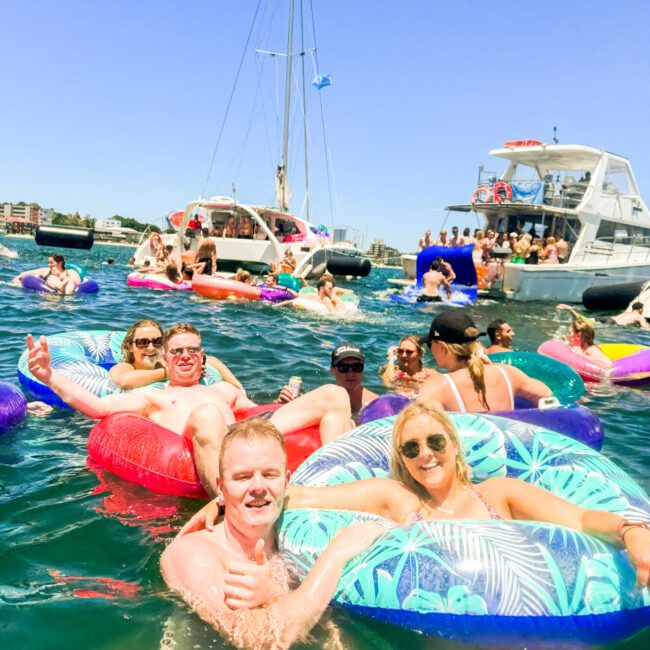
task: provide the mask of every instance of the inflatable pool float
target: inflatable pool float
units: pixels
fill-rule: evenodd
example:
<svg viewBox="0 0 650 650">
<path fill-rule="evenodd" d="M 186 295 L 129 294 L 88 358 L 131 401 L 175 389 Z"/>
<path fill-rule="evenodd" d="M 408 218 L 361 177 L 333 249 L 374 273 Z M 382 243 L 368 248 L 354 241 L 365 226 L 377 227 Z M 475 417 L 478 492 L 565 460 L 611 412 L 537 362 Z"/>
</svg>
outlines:
<svg viewBox="0 0 650 650">
<path fill-rule="evenodd" d="M 170 290 L 191 290 L 193 285 L 189 282 L 185 281 L 178 283 L 173 282 L 163 275 L 151 273 L 142 273 L 132 272 L 127 277 L 127 285 L 135 287 L 143 287 L 155 289 Z"/>
<path fill-rule="evenodd" d="M 443 288 L 440 293 L 441 301 L 437 302 L 419 302 L 418 297 L 422 294 L 423 286 L 415 285 L 410 285 L 405 287 L 402 293 L 388 294 L 389 299 L 396 302 L 412 304 L 420 306 L 425 306 L 435 304 L 448 304 L 458 306 L 465 306 L 473 303 L 474 299 L 462 290 L 466 288 L 453 283 L 451 285 L 451 296 L 447 295 Z"/>
<path fill-rule="evenodd" d="M 316 294 L 317 290 L 312 287 L 305 287 L 300 290 L 298 298 L 295 298 L 291 304 L 296 308 L 320 315 L 334 317 L 344 317 L 353 315 L 359 312 L 359 297 L 355 294 L 343 294 L 339 296 L 344 304 L 345 309 L 345 313 L 330 313 L 322 303 L 307 297 L 310 294 Z"/>
<path fill-rule="evenodd" d="M 599 347 L 604 354 L 614 362 L 612 368 L 605 368 L 594 360 L 576 353 L 568 344 L 558 340 L 545 341 L 538 349 L 538 352 L 562 362 L 573 368 L 585 381 L 598 382 L 608 379 L 614 383 L 631 386 L 639 386 L 650 383 L 650 348 L 626 344 L 604 344 Z"/>
<path fill-rule="evenodd" d="M 22 392 L 12 384 L 6 382 L 0 381 L 0 435 L 18 424 L 26 415 L 27 401 Z"/>
<path fill-rule="evenodd" d="M 95 395 L 102 397 L 121 391 L 110 378 L 109 369 L 122 360 L 121 345 L 125 335 L 125 331 L 90 330 L 56 334 L 47 337 L 48 345 L 50 351 L 52 368 L 88 390 Z M 27 393 L 48 404 L 68 408 L 67 404 L 48 387 L 34 377 L 29 370 L 27 361 L 29 353 L 25 349 L 19 358 L 17 372 L 20 383 Z M 203 383 L 210 384 L 223 380 L 215 369 L 208 365 Z M 163 388 L 166 382 L 156 382 L 149 387 Z"/>
<path fill-rule="evenodd" d="M 192 285 L 192 289 L 201 296 L 217 299 L 226 299 L 230 297 L 242 298 L 250 300 L 260 300 L 260 289 L 256 286 L 219 276 L 197 275 L 193 277 Z"/>
<path fill-rule="evenodd" d="M 494 412 L 491 414 L 545 427 L 580 441 L 592 448 L 598 450 L 603 446 L 604 430 L 598 416 L 584 406 L 575 403 L 585 393 L 585 386 L 578 374 L 565 364 L 536 353 L 524 352 L 490 354 L 491 360 L 496 363 L 511 365 L 518 368 L 531 377 L 545 383 L 552 391 L 559 404 L 548 408 L 538 408 L 519 398 L 515 399 L 515 410 Z M 394 393 L 381 396 L 366 406 L 360 414 L 359 420 L 361 424 L 398 414 L 411 400 L 403 395 Z"/>
<path fill-rule="evenodd" d="M 97 282 L 88 276 L 86 270 L 83 266 L 73 263 L 66 263 L 66 269 L 76 271 L 82 281 L 75 289 L 75 294 L 85 294 L 96 293 L 100 290 Z M 54 294 L 59 293 L 54 291 L 49 287 L 44 279 L 40 277 L 32 275 L 27 275 L 20 280 L 21 285 L 26 289 L 39 292 Z"/>
<path fill-rule="evenodd" d="M 480 521 L 447 519 L 394 527 L 347 565 L 333 600 L 354 612 L 419 632 L 466 642 L 512 647 L 539 642 L 554 648 L 565 642 L 574 647 L 580 642 L 604 644 L 630 637 L 650 625 L 650 591 L 636 588 L 636 573 L 623 551 L 585 534 L 559 526 L 531 521 Z M 541 486 L 579 506 L 604 509 L 634 520 L 650 521 L 650 499 L 639 486 L 611 461 L 580 443 L 546 429 L 492 416 L 476 414 L 451 414 L 465 447 L 475 483 L 495 476 L 510 476 Z M 394 417 L 363 425 L 314 452 L 291 478 L 291 484 L 321 486 L 389 475 L 389 448 Z M 356 521 L 381 518 L 355 511 L 311 510 L 285 510 L 280 521 L 279 546 L 288 564 L 302 579 L 338 529 Z"/>
<path fill-rule="evenodd" d="M 141 416 L 126 414 L 118 414 L 107 417 L 94 426 L 88 437 L 88 453 L 93 462 L 120 477 L 156 492 L 192 498 L 208 498 L 196 474 L 190 443 L 183 437 Z M 293 471 L 306 458 L 321 445 L 319 427 L 310 427 L 285 434 L 285 440 L 289 469 Z M 281 405 L 262 405 L 237 413 L 237 419 L 241 420 L 280 408 Z"/>
</svg>

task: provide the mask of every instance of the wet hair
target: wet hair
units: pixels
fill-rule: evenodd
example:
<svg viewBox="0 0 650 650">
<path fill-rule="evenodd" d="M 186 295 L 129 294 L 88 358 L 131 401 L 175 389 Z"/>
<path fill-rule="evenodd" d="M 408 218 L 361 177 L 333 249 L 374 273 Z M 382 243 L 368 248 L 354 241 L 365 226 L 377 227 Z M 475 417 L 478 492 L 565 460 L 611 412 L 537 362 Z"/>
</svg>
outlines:
<svg viewBox="0 0 650 650">
<path fill-rule="evenodd" d="M 124 362 L 132 364 L 135 359 L 130 347 L 133 343 L 137 329 L 144 327 L 154 327 L 158 329 L 161 335 L 163 334 L 163 327 L 158 321 L 150 319 L 143 319 L 136 322 L 129 327 L 121 344 L 121 351 Z"/>
<path fill-rule="evenodd" d="M 286 450 L 284 437 L 272 423 L 259 417 L 255 417 L 240 421 L 231 426 L 229 430 L 225 435 L 222 441 L 218 459 L 219 473 L 223 477 L 223 460 L 226 452 L 233 442 L 240 440 L 248 441 L 255 440 L 272 440 L 276 442 L 282 450 L 285 457 L 285 467 L 286 465 Z"/>
<path fill-rule="evenodd" d="M 65 259 L 63 255 L 56 253 L 52 253 L 49 257 L 53 259 L 56 263 L 61 265 L 62 269 L 65 269 L 66 267 L 65 263 Z"/>
<path fill-rule="evenodd" d="M 164 272 L 166 277 L 171 281 L 177 283 L 181 281 L 181 278 L 179 274 L 178 269 L 176 265 L 170 262 L 165 268 Z"/>
<path fill-rule="evenodd" d="M 204 226 L 201 230 L 202 236 L 204 237 L 208 237 L 209 235 L 209 228 L 205 227 Z"/>
<path fill-rule="evenodd" d="M 235 280 L 245 283 L 249 282 L 251 279 L 251 273 L 241 268 L 238 268 L 236 273 Z"/>
<path fill-rule="evenodd" d="M 198 329 L 189 323 L 177 323 L 168 328 L 164 333 L 164 344 L 165 350 L 170 339 L 177 335 L 182 334 L 188 333 L 197 335 L 200 339 L 201 335 Z"/>
<path fill-rule="evenodd" d="M 412 402 L 399 414 L 394 423 L 391 442 L 390 463 L 392 477 L 403 484 L 423 500 L 428 500 L 430 496 L 426 489 L 412 477 L 407 468 L 400 450 L 402 443 L 402 433 L 406 424 L 415 417 L 422 415 L 426 415 L 441 425 L 450 439 L 457 447 L 455 462 L 456 468 L 456 476 L 459 482 L 464 485 L 470 485 L 470 469 L 464 457 L 465 450 L 459 438 L 457 431 L 448 416 L 443 412 L 437 409 L 430 403 Z"/>
<path fill-rule="evenodd" d="M 633 311 L 636 310 L 643 310 L 644 308 L 644 303 L 637 301 L 632 304 L 631 308 Z"/>
<path fill-rule="evenodd" d="M 328 282 L 333 284 L 332 280 L 328 279 L 330 278 L 325 278 L 321 277 L 316 286 L 317 290 L 321 288 L 325 287 Z"/>
<path fill-rule="evenodd" d="M 320 276 L 320 280 L 325 280 L 331 282 L 335 287 L 335 278 L 332 274 L 327 271 L 326 271 Z"/>
<path fill-rule="evenodd" d="M 494 319 L 487 327 L 487 333 L 489 337 L 492 344 L 494 345 L 496 342 L 496 336 L 500 331 L 502 326 L 506 324 L 506 321 L 502 319 Z"/>
<path fill-rule="evenodd" d="M 468 364 L 467 368 L 470 374 L 474 390 L 478 394 L 480 402 L 488 412 L 490 409 L 486 396 L 484 365 L 478 355 L 478 351 L 480 347 L 478 340 L 473 340 L 465 343 L 449 343 L 442 341 L 438 341 L 439 344 L 444 346 L 453 354 L 461 359 L 466 359 Z M 475 328 L 469 328 L 466 330 L 471 336 L 474 329 L 478 337 L 478 330 Z"/>
<path fill-rule="evenodd" d="M 398 345 L 401 346 L 403 342 L 408 342 L 412 343 L 415 347 L 418 358 L 418 369 L 421 370 L 423 365 L 422 359 L 424 354 L 425 350 L 424 346 L 419 342 L 419 337 L 413 335 L 404 336 L 400 341 Z"/>
<path fill-rule="evenodd" d="M 583 318 L 574 319 L 572 326 L 573 332 L 579 334 L 581 341 L 581 347 L 589 347 L 594 345 L 595 337 L 595 330 L 592 324 Z"/>
</svg>

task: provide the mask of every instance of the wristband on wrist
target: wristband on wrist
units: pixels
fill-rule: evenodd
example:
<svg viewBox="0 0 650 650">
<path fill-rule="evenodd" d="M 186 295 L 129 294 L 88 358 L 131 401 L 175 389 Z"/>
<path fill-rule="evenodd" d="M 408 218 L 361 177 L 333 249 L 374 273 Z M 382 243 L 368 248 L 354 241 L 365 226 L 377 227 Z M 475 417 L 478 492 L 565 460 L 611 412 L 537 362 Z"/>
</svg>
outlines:
<svg viewBox="0 0 650 650">
<path fill-rule="evenodd" d="M 625 536 L 631 529 L 636 528 L 643 528 L 650 531 L 650 524 L 647 522 L 636 521 L 632 521 L 622 518 L 617 528 L 617 536 L 620 541 L 625 545 Z"/>
</svg>

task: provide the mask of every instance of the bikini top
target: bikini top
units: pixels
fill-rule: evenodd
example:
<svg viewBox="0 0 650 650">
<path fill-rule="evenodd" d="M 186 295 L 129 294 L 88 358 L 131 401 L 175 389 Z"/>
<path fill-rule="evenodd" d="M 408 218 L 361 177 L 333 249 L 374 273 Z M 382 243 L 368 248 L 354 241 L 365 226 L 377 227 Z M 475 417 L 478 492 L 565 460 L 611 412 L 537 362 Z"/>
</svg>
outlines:
<svg viewBox="0 0 650 650">
<path fill-rule="evenodd" d="M 452 377 L 448 374 L 441 375 L 444 377 L 451 389 L 454 395 L 458 405 L 458 411 L 462 413 L 467 412 L 464 402 L 458 389 Z M 503 376 L 507 386 L 511 405 L 509 410 L 514 410 L 514 397 L 511 382 L 505 368 L 499 365 L 493 365 Z"/>
<path fill-rule="evenodd" d="M 504 520 L 499 514 L 484 498 L 478 489 L 473 484 L 470 488 L 472 492 L 481 502 L 486 508 L 490 518 L 490 520 Z M 407 523 L 410 524 L 427 519 L 422 514 L 422 509 L 420 509 L 410 517 Z"/>
</svg>

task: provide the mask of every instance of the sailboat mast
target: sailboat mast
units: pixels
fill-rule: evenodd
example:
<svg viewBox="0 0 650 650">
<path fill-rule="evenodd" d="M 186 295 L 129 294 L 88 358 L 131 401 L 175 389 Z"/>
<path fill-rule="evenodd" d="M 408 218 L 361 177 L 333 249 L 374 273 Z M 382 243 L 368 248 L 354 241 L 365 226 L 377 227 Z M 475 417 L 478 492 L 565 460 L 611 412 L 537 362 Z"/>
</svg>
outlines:
<svg viewBox="0 0 650 650">
<path fill-rule="evenodd" d="M 286 179 L 288 172 L 289 127 L 290 113 L 291 82 L 293 47 L 294 8 L 295 0 L 290 0 L 288 37 L 285 91 L 284 129 L 283 138 L 283 158 L 282 165 Z M 284 211 L 288 210 L 288 202 L 286 199 L 286 194 L 282 192 L 282 197 L 280 201 L 280 208 Z"/>
<path fill-rule="evenodd" d="M 305 186 L 305 198 L 306 220 L 310 220 L 309 182 L 308 155 L 308 142 L 307 119 L 306 89 L 305 76 L 305 54 L 304 31 L 304 2 L 301 0 L 300 6 L 301 10 L 300 17 L 301 23 L 301 62 L 302 84 L 303 125 L 304 147 Z"/>
</svg>

